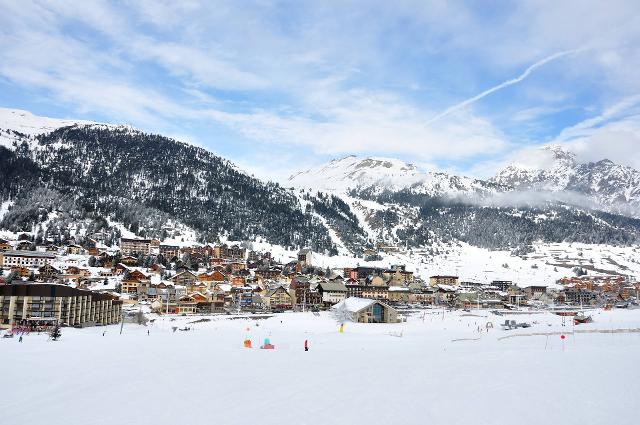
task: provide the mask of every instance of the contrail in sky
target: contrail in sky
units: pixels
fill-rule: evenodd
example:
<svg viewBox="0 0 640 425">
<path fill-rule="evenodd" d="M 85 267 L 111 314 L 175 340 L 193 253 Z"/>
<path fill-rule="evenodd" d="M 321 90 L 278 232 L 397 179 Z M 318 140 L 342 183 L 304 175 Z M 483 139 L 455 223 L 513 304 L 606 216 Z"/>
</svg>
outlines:
<svg viewBox="0 0 640 425">
<path fill-rule="evenodd" d="M 542 59 L 528 67 L 524 72 L 517 77 L 506 81 L 500 84 L 486 90 L 474 96 L 448 108 L 442 112 L 427 121 L 428 125 L 477 101 L 486 96 L 497 91 L 520 82 L 526 78 L 536 69 L 550 62 L 565 56 L 581 51 L 582 49 L 573 49 L 559 52 Z"/>
</svg>

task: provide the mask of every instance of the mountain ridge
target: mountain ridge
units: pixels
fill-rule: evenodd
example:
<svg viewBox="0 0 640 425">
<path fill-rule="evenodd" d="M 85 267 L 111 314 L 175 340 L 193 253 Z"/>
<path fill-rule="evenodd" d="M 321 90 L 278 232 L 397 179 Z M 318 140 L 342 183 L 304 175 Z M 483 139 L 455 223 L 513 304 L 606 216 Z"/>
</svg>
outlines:
<svg viewBox="0 0 640 425">
<path fill-rule="evenodd" d="M 319 167 L 296 174 L 288 182 L 294 189 L 253 178 L 230 162 L 205 149 L 159 135 L 145 133 L 127 126 L 73 122 L 39 134 L 31 135 L 11 129 L 0 130 L 11 143 L 0 146 L 0 203 L 5 210 L 0 227 L 16 232 L 30 232 L 42 239 L 65 240 L 73 235 L 90 236 L 96 233 L 108 234 L 109 241 L 117 240 L 119 230 L 110 223 L 120 223 L 127 231 L 143 237 L 166 237 L 167 223 L 174 222 L 193 230 L 201 241 L 232 240 L 263 241 L 291 248 L 309 247 L 331 255 L 341 252 L 361 256 L 382 246 L 399 246 L 437 251 L 462 242 L 483 248 L 526 252 L 535 241 L 551 242 L 607 243 L 625 245 L 640 242 L 640 221 L 611 211 L 599 212 L 577 201 L 587 198 L 597 202 L 596 195 L 618 203 L 620 185 L 625 185 L 637 172 L 604 160 L 587 166 L 576 163 L 572 155 L 559 149 L 549 152 L 559 161 L 548 165 L 564 171 L 562 184 L 584 182 L 582 192 L 558 191 L 556 198 L 548 197 L 549 192 L 537 192 L 530 179 L 516 189 L 500 181 L 483 180 L 437 172 L 426 172 L 411 164 L 392 158 L 346 156 Z M 545 178 L 544 170 L 513 166 L 512 171 Z M 633 186 L 622 199 L 634 199 Z"/>
<path fill-rule="evenodd" d="M 579 207 L 599 208 L 606 211 L 640 218 L 640 171 L 613 162 L 607 159 L 584 163 L 578 162 L 574 154 L 557 145 L 541 147 L 535 154 L 540 155 L 540 161 L 545 163 L 544 167 L 512 163 L 501 169 L 492 177 L 485 180 L 439 172 L 422 171 L 413 165 L 391 158 L 349 156 L 331 161 L 325 164 L 293 174 L 287 181 L 294 186 L 324 191 L 381 193 L 385 191 L 407 191 L 434 197 L 457 198 L 468 198 L 471 203 L 482 203 L 483 198 L 490 205 L 494 196 L 504 200 L 509 193 L 515 193 L 514 198 L 521 199 L 529 192 L 532 200 L 542 198 L 545 193 L 555 193 L 549 197 L 571 203 L 573 199 Z M 388 164 L 387 170 L 382 169 L 379 164 Z"/>
</svg>

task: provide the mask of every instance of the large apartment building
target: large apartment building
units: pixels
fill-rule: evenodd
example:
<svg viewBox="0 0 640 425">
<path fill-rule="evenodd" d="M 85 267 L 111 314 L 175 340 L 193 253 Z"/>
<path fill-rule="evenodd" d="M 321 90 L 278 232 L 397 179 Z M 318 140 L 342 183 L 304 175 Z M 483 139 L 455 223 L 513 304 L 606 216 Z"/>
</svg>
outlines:
<svg viewBox="0 0 640 425">
<path fill-rule="evenodd" d="M 121 238 L 120 243 L 120 250 L 123 255 L 135 255 L 139 254 L 150 255 L 156 255 L 160 253 L 160 241 L 155 239 L 139 239 Z"/>
<path fill-rule="evenodd" d="M 122 301 L 115 296 L 110 294 L 82 290 L 59 284 L 45 284 L 34 283 L 30 284 L 22 284 L 0 285 L 0 327 L 10 327 L 14 325 L 27 325 L 35 323 L 50 323 L 71 326 L 82 326 L 114 324 L 119 322 L 121 315 Z"/>
<path fill-rule="evenodd" d="M 8 268 L 15 267 L 38 268 L 48 264 L 56 258 L 54 254 L 47 252 L 12 250 L 8 250 L 6 251 L 0 252 L 0 267 Z"/>
</svg>

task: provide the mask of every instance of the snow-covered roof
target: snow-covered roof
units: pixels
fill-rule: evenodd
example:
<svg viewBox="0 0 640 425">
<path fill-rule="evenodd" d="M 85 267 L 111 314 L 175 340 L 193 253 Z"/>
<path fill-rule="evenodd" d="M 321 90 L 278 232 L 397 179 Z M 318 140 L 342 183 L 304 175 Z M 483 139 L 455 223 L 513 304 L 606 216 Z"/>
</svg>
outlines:
<svg viewBox="0 0 640 425">
<path fill-rule="evenodd" d="M 343 309 L 347 311 L 352 313 L 356 313 L 370 306 L 376 302 L 376 300 L 356 297 L 349 297 L 333 306 L 332 309 Z"/>
<path fill-rule="evenodd" d="M 457 289 L 455 286 L 443 284 L 437 284 L 436 287 L 445 291 L 451 292 L 455 292 Z"/>
<path fill-rule="evenodd" d="M 391 292 L 405 292 L 409 291 L 409 288 L 400 286 L 391 286 L 387 289 Z"/>
</svg>

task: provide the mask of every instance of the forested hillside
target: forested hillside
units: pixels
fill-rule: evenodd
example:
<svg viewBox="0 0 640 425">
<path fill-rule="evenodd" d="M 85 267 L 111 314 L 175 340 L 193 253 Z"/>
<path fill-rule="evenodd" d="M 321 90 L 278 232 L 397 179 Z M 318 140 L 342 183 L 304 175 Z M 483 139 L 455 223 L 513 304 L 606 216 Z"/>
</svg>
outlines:
<svg viewBox="0 0 640 425">
<path fill-rule="evenodd" d="M 163 224 L 173 218 L 198 231 L 203 241 L 214 241 L 221 235 L 237 240 L 263 238 L 270 242 L 292 247 L 311 246 L 320 251 L 335 252 L 335 248 L 325 227 L 308 211 L 303 211 L 295 195 L 276 184 L 262 182 L 242 172 L 227 161 L 203 149 L 160 136 L 147 134 L 124 127 L 92 125 L 66 127 L 37 137 L 37 143 L 22 142 L 12 150 L 0 147 L 0 159 L 2 178 L 2 200 L 16 199 L 15 205 L 4 218 L 1 225 L 14 231 L 29 230 L 52 218 L 50 212 L 56 211 L 54 222 L 79 219 L 94 222 L 92 229 L 106 225 L 105 217 L 124 223 L 129 230 L 142 236 L 162 236 Z M 42 206 L 43 193 L 48 201 Z"/>
</svg>

